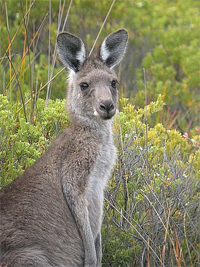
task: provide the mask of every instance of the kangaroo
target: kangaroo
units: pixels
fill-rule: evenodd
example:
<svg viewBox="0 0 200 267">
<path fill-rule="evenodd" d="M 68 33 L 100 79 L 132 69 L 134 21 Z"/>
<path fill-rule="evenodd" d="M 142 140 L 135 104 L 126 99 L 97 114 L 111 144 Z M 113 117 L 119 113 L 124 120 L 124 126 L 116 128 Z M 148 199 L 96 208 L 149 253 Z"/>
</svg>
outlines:
<svg viewBox="0 0 200 267">
<path fill-rule="evenodd" d="M 81 39 L 64 31 L 58 35 L 57 42 L 60 58 L 65 67 L 70 71 L 67 102 L 67 106 L 70 119 L 70 125 L 59 137 L 54 140 L 45 154 L 21 176 L 2 189 L 0 195 L 0 264 L 15 267 L 72 267 L 81 266 L 90 267 L 101 266 L 102 253 L 101 248 L 101 228 L 103 208 L 104 191 L 116 158 L 116 149 L 113 143 L 112 130 L 112 121 L 117 109 L 118 95 L 118 79 L 112 68 L 122 60 L 127 44 L 128 35 L 126 30 L 121 29 L 106 37 L 102 43 L 96 56 L 87 57 L 85 46 Z"/>
</svg>

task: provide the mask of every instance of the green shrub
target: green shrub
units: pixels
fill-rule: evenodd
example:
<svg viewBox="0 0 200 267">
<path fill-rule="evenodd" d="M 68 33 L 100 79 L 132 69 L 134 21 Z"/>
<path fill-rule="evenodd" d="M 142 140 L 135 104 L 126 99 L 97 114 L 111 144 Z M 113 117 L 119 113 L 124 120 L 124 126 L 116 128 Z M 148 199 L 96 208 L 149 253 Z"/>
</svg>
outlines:
<svg viewBox="0 0 200 267">
<path fill-rule="evenodd" d="M 11 105 L 7 99 L 8 98 L 0 94 L 0 166 L 1 164 L 0 173 L 0 185 L 2 186 L 8 183 L 21 174 L 27 168 L 35 162 L 45 151 L 54 137 L 57 136 L 63 127 L 67 127 L 68 121 L 67 116 L 64 110 L 65 101 L 59 100 L 54 101 L 50 100 L 48 105 L 45 109 L 45 101 L 41 99 L 38 99 L 36 108 L 36 112 L 34 115 L 34 120 L 33 124 L 25 120 L 23 113 L 17 113 L 16 108 L 17 105 Z"/>
</svg>

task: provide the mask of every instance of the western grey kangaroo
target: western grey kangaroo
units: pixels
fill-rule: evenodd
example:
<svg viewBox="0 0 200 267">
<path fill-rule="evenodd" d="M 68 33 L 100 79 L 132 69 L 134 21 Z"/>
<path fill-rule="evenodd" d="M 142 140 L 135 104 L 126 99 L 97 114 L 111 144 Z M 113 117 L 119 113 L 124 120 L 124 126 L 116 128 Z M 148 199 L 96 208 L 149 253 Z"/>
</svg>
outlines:
<svg viewBox="0 0 200 267">
<path fill-rule="evenodd" d="M 121 61 L 127 45 L 128 35 L 126 30 L 121 29 L 106 37 L 102 43 L 96 56 L 87 58 L 84 44 L 80 38 L 65 32 L 59 34 L 57 41 L 60 59 L 66 68 L 70 71 L 69 80 L 67 106 L 71 122 L 69 126 L 52 144 L 46 153 L 32 166 L 13 182 L 2 189 L 0 195 L 1 217 L 0 232 L 0 263 L 15 267 L 72 267 L 81 266 L 90 267 L 101 266 L 101 227 L 103 207 L 104 189 L 106 185 L 116 158 L 116 150 L 113 144 L 112 129 L 112 121 L 116 111 L 118 96 L 118 79 L 112 68 Z"/>
</svg>

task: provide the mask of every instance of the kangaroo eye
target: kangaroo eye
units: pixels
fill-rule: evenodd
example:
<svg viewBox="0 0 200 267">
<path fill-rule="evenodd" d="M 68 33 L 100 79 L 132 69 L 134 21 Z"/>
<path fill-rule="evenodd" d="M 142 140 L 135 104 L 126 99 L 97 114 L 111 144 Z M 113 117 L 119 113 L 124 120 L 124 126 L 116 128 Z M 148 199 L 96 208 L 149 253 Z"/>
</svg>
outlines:
<svg viewBox="0 0 200 267">
<path fill-rule="evenodd" d="M 79 85 L 82 91 L 86 90 L 89 86 L 88 83 L 82 82 L 84 83 L 82 83 Z"/>
<path fill-rule="evenodd" d="M 116 88 L 117 84 L 117 81 L 116 80 L 112 80 L 111 85 L 113 88 Z"/>
</svg>

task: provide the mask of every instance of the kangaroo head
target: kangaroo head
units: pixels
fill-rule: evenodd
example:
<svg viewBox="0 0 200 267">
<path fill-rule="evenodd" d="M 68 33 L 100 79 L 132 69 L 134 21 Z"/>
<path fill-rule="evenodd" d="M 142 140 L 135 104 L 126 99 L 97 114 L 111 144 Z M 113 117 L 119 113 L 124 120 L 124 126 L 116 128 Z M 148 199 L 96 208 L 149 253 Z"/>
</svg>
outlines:
<svg viewBox="0 0 200 267">
<path fill-rule="evenodd" d="M 70 112 L 74 113 L 78 116 L 82 116 L 97 117 L 106 120 L 114 116 L 116 111 L 118 99 L 118 84 L 119 82 L 117 77 L 113 70 L 113 67 L 120 63 L 126 48 L 128 37 L 127 30 L 121 29 L 107 36 L 101 45 L 98 54 L 92 58 L 87 58 L 85 46 L 81 39 L 75 36 L 65 32 L 59 34 L 57 40 L 60 58 L 65 67 L 66 67 L 70 70 L 69 81 L 70 81 L 68 95 L 68 107 Z"/>
</svg>

